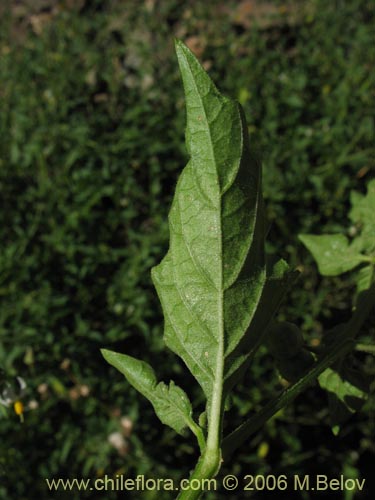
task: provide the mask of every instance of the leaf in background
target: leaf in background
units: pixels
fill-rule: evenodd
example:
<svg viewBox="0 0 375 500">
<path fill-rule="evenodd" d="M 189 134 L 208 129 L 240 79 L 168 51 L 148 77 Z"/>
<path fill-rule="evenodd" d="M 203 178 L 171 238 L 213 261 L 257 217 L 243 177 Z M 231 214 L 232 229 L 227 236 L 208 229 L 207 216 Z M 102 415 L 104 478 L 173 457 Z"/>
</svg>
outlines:
<svg viewBox="0 0 375 500">
<path fill-rule="evenodd" d="M 318 265 L 319 271 L 322 275 L 329 276 L 335 276 L 353 269 L 363 261 L 363 256 L 357 252 L 350 246 L 347 238 L 341 234 L 319 235 L 313 235 L 305 234 L 298 237 L 312 254 Z"/>
<path fill-rule="evenodd" d="M 358 270 L 356 277 L 357 290 L 357 294 L 364 290 L 369 288 L 371 284 L 374 279 L 374 266 L 368 265 L 365 266 Z"/>
<path fill-rule="evenodd" d="M 152 277 L 162 304 L 165 320 L 165 340 L 167 345 L 182 358 L 203 389 L 209 402 L 215 391 L 221 392 L 223 380 L 233 369 L 238 359 L 233 355 L 250 329 L 267 282 L 264 249 L 263 204 L 261 194 L 261 179 L 260 166 L 251 153 L 247 133 L 247 127 L 239 104 L 220 95 L 218 91 L 193 54 L 182 43 L 176 42 L 176 49 L 186 96 L 187 118 L 186 143 L 191 159 L 180 176 L 169 216 L 170 236 L 170 248 L 162 262 L 152 270 Z M 269 318 L 269 310 L 264 309 L 264 314 Z M 284 279 L 285 269 L 278 278 Z"/>
<path fill-rule="evenodd" d="M 353 223 L 359 225 L 361 228 L 361 234 L 356 239 L 357 243 L 356 244 L 360 251 L 368 252 L 373 252 L 375 249 L 375 179 L 374 179 L 368 183 L 367 190 L 367 195 L 363 195 L 355 191 L 351 191 L 351 201 L 352 207 L 349 213 L 349 216 Z"/>
<path fill-rule="evenodd" d="M 351 191 L 351 200 L 352 208 L 349 214 L 350 219 L 355 223 L 360 223 L 365 226 L 369 226 L 369 228 L 373 228 L 375 224 L 375 179 L 372 179 L 367 186 L 367 194 L 363 195 L 356 191 Z"/>
<path fill-rule="evenodd" d="M 333 367 L 325 370 L 318 378 L 319 385 L 328 392 L 328 399 L 333 433 L 337 434 L 340 429 L 340 425 L 344 423 L 352 414 L 360 409 L 368 397 L 369 386 L 364 376 L 358 371 L 346 366 L 337 368 Z"/>
<path fill-rule="evenodd" d="M 370 382 L 369 377 L 363 373 L 350 367 L 350 358 L 340 358 L 335 364 L 330 367 L 325 369 L 318 378 L 318 382 L 322 388 L 328 391 L 328 398 L 332 429 L 335 434 L 339 432 L 341 424 L 345 422 L 354 412 L 359 410 L 367 399 L 369 392 Z M 375 296 L 375 284 L 369 287 L 358 294 L 353 314 L 349 321 L 337 325 L 325 333 L 323 340 L 324 352 L 336 352 L 339 345 L 346 341 L 350 342 L 354 347 L 356 338 L 359 334 L 369 315 L 374 310 Z"/>
<path fill-rule="evenodd" d="M 192 409 L 191 404 L 185 392 L 171 381 L 169 387 L 162 382 L 157 383 L 156 377 L 154 371 L 150 365 L 143 361 L 141 361 L 130 356 L 103 349 L 102 352 L 104 358 L 124 375 L 130 384 L 149 400 L 152 404 L 156 413 L 161 421 L 165 424 L 173 428 L 177 433 L 181 433 L 187 427 L 191 425 L 192 421 Z"/>
</svg>

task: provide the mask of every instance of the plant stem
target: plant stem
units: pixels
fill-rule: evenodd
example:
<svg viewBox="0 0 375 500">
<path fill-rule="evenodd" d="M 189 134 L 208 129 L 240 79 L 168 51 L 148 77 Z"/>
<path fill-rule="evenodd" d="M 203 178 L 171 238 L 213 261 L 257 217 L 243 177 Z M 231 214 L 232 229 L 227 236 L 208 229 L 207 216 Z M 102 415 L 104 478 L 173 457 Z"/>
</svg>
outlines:
<svg viewBox="0 0 375 500">
<path fill-rule="evenodd" d="M 264 423 L 277 413 L 282 408 L 292 401 L 304 390 L 327 368 L 337 359 L 352 350 L 353 344 L 352 340 L 344 340 L 341 345 L 336 347 L 334 352 L 332 351 L 322 358 L 304 377 L 281 393 L 278 397 L 267 404 L 258 412 L 253 417 L 246 421 L 226 437 L 223 441 L 223 451 L 224 459 L 228 459 L 236 448 L 264 425 Z"/>
<path fill-rule="evenodd" d="M 292 401 L 326 369 L 353 349 L 355 338 L 375 303 L 375 285 L 372 285 L 368 290 L 361 292 L 358 298 L 356 309 L 352 317 L 344 327 L 335 344 L 330 346 L 328 350 L 307 373 L 304 377 L 284 391 L 275 399 L 270 402 L 259 412 L 228 435 L 222 442 L 223 455 L 226 460 L 246 439 L 263 426 L 265 422 L 281 409 Z M 204 490 L 205 482 L 215 477 L 219 470 L 222 461 L 219 447 L 220 439 L 222 387 L 215 405 L 211 404 L 207 442 L 207 446 L 200 458 L 196 467 L 184 486 L 190 488 L 179 493 L 178 500 L 199 500 Z"/>
<path fill-rule="evenodd" d="M 189 489 L 181 491 L 177 498 L 179 500 L 198 500 L 203 493 L 205 485 L 207 485 L 209 481 L 215 477 L 220 467 L 221 461 L 221 457 L 220 450 L 217 449 L 213 450 L 207 449 L 200 458 L 195 468 L 190 477 L 186 482 L 184 487 Z"/>
<path fill-rule="evenodd" d="M 261 411 L 238 427 L 223 440 L 222 446 L 224 459 L 228 459 L 235 449 L 237 449 L 243 442 L 246 439 L 263 426 L 264 423 L 282 408 L 288 404 L 322 373 L 322 372 L 336 361 L 348 353 L 353 349 L 355 338 L 375 303 L 375 285 L 360 293 L 356 309 L 352 317 L 344 327 L 335 344 L 329 347 L 329 351 L 320 358 L 304 377 L 299 380 L 293 385 L 281 393 L 278 397 L 267 404 Z"/>
<path fill-rule="evenodd" d="M 195 500 L 200 498 L 208 481 L 214 478 L 218 472 L 222 461 L 221 456 L 220 444 L 221 440 L 221 428 L 223 408 L 223 378 L 224 362 L 223 364 L 224 349 L 223 340 L 219 343 L 218 361 L 216 369 L 215 380 L 212 395 L 212 399 L 207 406 L 208 410 L 208 429 L 206 446 L 203 453 L 200 458 L 195 469 L 186 483 L 186 487 L 189 487 L 185 491 L 181 491 L 178 497 L 179 500 Z M 219 315 L 220 327 L 223 333 L 224 328 L 223 309 L 223 296 L 221 296 L 219 311 Z M 219 337 L 223 339 L 224 334 Z"/>
<path fill-rule="evenodd" d="M 191 419 L 188 424 L 191 430 L 197 438 L 201 454 L 203 454 L 204 451 L 206 447 L 205 439 L 204 434 L 202 428 L 198 425 Z"/>
</svg>

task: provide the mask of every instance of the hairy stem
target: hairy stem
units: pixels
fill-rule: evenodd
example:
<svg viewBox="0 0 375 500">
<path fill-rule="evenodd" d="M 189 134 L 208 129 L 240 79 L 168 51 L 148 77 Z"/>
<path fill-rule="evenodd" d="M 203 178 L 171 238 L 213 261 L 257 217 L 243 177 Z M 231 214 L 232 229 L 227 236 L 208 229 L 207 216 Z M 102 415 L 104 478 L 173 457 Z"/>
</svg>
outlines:
<svg viewBox="0 0 375 500">
<path fill-rule="evenodd" d="M 197 439 L 199 446 L 201 454 L 205 451 L 206 445 L 204 434 L 202 428 L 198 425 L 191 419 L 188 424 L 192 432 L 193 432 Z"/>
<path fill-rule="evenodd" d="M 196 467 L 188 480 L 184 483 L 184 488 L 180 493 L 177 500 L 196 500 L 200 498 L 208 484 L 208 482 L 214 478 L 220 469 L 221 459 L 220 449 L 212 450 L 206 449 L 206 450 L 199 460 Z"/>
</svg>

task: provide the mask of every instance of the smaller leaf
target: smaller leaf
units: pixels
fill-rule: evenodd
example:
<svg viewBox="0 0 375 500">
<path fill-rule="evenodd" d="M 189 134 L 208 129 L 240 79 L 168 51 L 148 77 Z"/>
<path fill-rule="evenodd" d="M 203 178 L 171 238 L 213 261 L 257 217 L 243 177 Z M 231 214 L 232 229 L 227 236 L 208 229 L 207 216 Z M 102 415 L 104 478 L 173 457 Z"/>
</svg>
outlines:
<svg viewBox="0 0 375 500">
<path fill-rule="evenodd" d="M 320 235 L 313 235 L 305 234 L 298 237 L 312 254 L 318 265 L 319 271 L 322 275 L 329 276 L 335 276 L 353 269 L 363 261 L 363 256 L 355 251 L 349 244 L 348 240 L 345 236 L 340 234 Z"/>
<path fill-rule="evenodd" d="M 165 424 L 173 428 L 176 432 L 181 434 L 186 427 L 192 427 L 196 426 L 192 419 L 192 409 L 191 404 L 185 392 L 171 381 L 168 387 L 164 382 L 157 383 L 155 373 L 151 366 L 147 363 L 139 360 L 130 356 L 103 349 L 101 351 L 106 361 L 115 367 L 125 376 L 129 383 L 150 401 L 159 419 Z"/>
<path fill-rule="evenodd" d="M 375 240 L 374 236 L 375 232 L 375 227 L 372 232 L 367 232 L 363 230 L 358 234 L 355 237 L 351 244 L 351 249 L 356 252 L 366 254 L 371 254 L 375 248 Z"/>
<path fill-rule="evenodd" d="M 350 220 L 356 224 L 360 224 L 362 227 L 362 232 L 369 235 L 374 235 L 375 229 L 375 178 L 367 184 L 367 194 L 363 195 L 355 191 L 351 191 L 351 201 L 352 207 L 349 213 Z M 374 240 L 373 245 L 374 247 Z"/>
<path fill-rule="evenodd" d="M 375 178 L 367 184 L 367 194 L 364 195 L 356 191 L 351 191 L 351 201 L 352 207 L 349 213 L 349 217 L 356 226 L 359 226 L 360 230 L 360 234 L 356 236 L 355 243 L 357 249 L 362 252 L 369 254 L 373 253 L 375 250 L 375 240 L 374 236 L 375 232 Z"/>
<path fill-rule="evenodd" d="M 360 269 L 359 270 L 356 277 L 357 291 L 357 293 L 361 293 L 360 292 L 369 288 L 374 278 L 374 267 L 370 265 L 366 265 Z"/>
<path fill-rule="evenodd" d="M 202 429 L 205 429 L 207 426 L 207 412 L 205 411 L 199 415 L 199 421 L 198 419 L 199 425 Z"/>
<path fill-rule="evenodd" d="M 319 385 L 328 392 L 328 399 L 332 430 L 336 435 L 339 431 L 341 426 L 351 415 L 362 407 L 368 396 L 368 383 L 363 375 L 358 371 L 346 366 L 338 367 L 327 368 L 318 378 Z"/>
</svg>

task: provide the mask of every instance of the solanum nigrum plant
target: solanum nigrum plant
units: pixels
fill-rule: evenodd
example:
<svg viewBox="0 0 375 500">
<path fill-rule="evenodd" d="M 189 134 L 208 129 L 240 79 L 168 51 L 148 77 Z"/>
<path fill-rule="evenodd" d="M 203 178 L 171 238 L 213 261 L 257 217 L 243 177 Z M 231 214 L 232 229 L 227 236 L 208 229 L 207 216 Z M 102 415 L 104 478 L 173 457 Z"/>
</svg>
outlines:
<svg viewBox="0 0 375 500">
<path fill-rule="evenodd" d="M 198 479 L 213 478 L 218 472 L 222 462 L 253 433 L 335 362 L 352 350 L 353 339 L 366 318 L 375 300 L 375 289 L 371 288 L 358 297 L 357 306 L 350 321 L 340 326 L 333 340 L 317 354 L 313 355 L 305 349 L 301 335 L 293 326 L 270 324 L 285 293 L 295 281 L 298 273 L 290 269 L 285 261 L 268 258 L 265 254 L 265 228 L 261 182 L 261 166 L 252 152 L 243 111 L 238 103 L 221 95 L 195 57 L 183 43 L 176 41 L 176 50 L 185 92 L 187 113 L 186 142 L 190 160 L 180 175 L 169 215 L 170 243 L 169 250 L 159 265 L 152 269 L 152 278 L 161 302 L 165 321 L 164 342 L 176 355 L 180 356 L 202 389 L 206 400 L 206 419 L 198 419 L 186 392 L 172 381 L 167 384 L 158 381 L 153 369 L 149 364 L 125 354 L 102 350 L 104 358 L 123 373 L 129 382 L 151 402 L 160 420 L 180 434 L 189 428 L 199 444 L 200 456 L 190 478 Z M 226 400 L 251 363 L 255 353 L 265 338 L 282 370 L 287 366 L 290 358 L 299 360 L 298 371 L 284 374 L 292 384 L 261 410 L 227 434 L 223 435 Z M 201 496 L 202 490 L 192 489 L 180 493 L 179 499 L 195 499 Z M 292 352 L 283 349 L 290 341 Z"/>
</svg>

